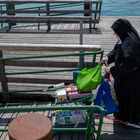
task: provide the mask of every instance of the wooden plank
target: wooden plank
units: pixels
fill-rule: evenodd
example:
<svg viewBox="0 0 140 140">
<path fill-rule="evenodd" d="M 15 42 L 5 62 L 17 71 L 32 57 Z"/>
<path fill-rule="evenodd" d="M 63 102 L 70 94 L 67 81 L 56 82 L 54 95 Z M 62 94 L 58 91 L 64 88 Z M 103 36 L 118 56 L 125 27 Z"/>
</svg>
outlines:
<svg viewBox="0 0 140 140">
<path fill-rule="evenodd" d="M 15 0 L 8 0 L 9 2 L 12 1 L 10 2 L 23 3 L 23 2 L 30 3 L 43 3 L 50 2 L 51 1 L 50 0 L 29 0 L 31 1 L 25 0 L 19 0 L 21 1 Z M 71 2 L 75 2 L 80 3 L 85 1 L 83 0 L 51 0 L 52 1 L 51 2 L 56 3 L 70 2 L 69 3 Z M 93 3 L 102 2 L 102 0 L 86 0 L 86 2 L 92 2 Z M 1 0 L 0 2 L 2 3 L 6 1 L 5 0 Z"/>
<path fill-rule="evenodd" d="M 10 66 L 19 66 L 34 67 L 55 67 L 59 68 L 57 67 L 70 68 L 77 68 L 79 64 L 78 62 L 63 62 L 63 64 L 61 60 L 61 62 L 57 61 L 58 62 L 54 61 L 44 61 L 40 60 L 42 61 L 36 60 L 32 61 L 34 60 L 29 61 L 31 60 L 27 61 L 7 61 L 6 60 L 5 65 Z"/>
<path fill-rule="evenodd" d="M 71 134 L 73 133 L 67 132 L 63 133 L 58 134 L 60 135 L 60 140 L 72 140 Z M 75 140 L 76 140 L 76 139 L 75 138 Z"/>
<path fill-rule="evenodd" d="M 49 13 L 47 14 L 52 13 L 50 14 L 55 13 L 59 13 L 68 14 L 69 13 L 70 14 L 83 13 L 86 11 L 84 10 L 77 10 L 79 9 L 75 10 L 77 9 L 73 10 L 64 10 L 66 9 L 62 10 L 50 10 L 52 11 L 44 10 L 28 10 L 24 9 L 20 10 L 21 9 L 15 10 L 17 9 L 13 10 L 9 10 L 7 11 L 13 13 L 18 14 L 24 14 L 22 13 L 26 14 L 30 14 L 33 13 L 31 14 L 46 13 L 44 14 Z M 86 10 L 87 12 L 91 11 L 89 12 L 96 13 L 100 13 L 100 10 Z M 47 19 L 52 16 L 47 16 L 43 17 L 39 16 L 40 17 L 45 19 L 45 18 Z M 0 12 L 5 13 L 6 13 L 8 12 L 5 10 L 4 10 L 0 11 Z M 79 17 L 78 19 L 80 18 L 81 19 L 82 18 L 82 20 L 83 18 L 84 20 L 84 17 L 80 16 L 82 17 L 79 16 L 75 16 L 78 17 Z M 7 16 L 1 16 L 5 18 L 2 19 L 6 19 Z M 17 16 L 15 16 L 15 19 L 17 19 Z M 86 19 L 88 18 L 88 16 L 86 17 L 85 18 Z M 70 16 L 68 15 L 68 17 L 72 17 Z M 11 17 L 10 15 L 9 17 Z M 32 16 L 31 18 L 33 18 Z M 36 19 L 36 16 L 35 17 Z"/>
<path fill-rule="evenodd" d="M 80 133 L 82 132 L 78 133 L 79 137 L 78 135 L 78 140 L 85 140 L 85 138 L 86 134 L 84 133 Z"/>
<path fill-rule="evenodd" d="M 86 21 L 90 21 L 88 20 L 92 18 L 89 16 L 90 17 L 86 16 L 88 17 L 78 16 L 32 16 L 34 17 L 30 16 L 0 16 L 1 21 L 3 22 L 7 22 L 11 21 L 14 22 L 12 21 L 20 22 L 24 23 L 25 20 L 25 24 L 27 22 L 32 22 L 30 23 L 37 22 L 47 22 L 47 20 L 51 20 L 51 21 L 55 20 L 55 21 L 59 20 L 62 21 L 60 20 L 65 21 L 65 20 L 69 21 L 73 21 L 73 22 L 81 20 Z"/>
<path fill-rule="evenodd" d="M 55 84 L 64 83 L 62 82 L 67 83 L 72 83 L 73 82 L 72 79 L 45 79 L 31 78 L 16 78 L 12 77 L 14 78 L 11 77 L 7 78 L 8 83 L 9 82 L 24 83 L 33 83 L 31 84 L 35 83 L 42 84 L 40 83 L 45 84 Z"/>
<path fill-rule="evenodd" d="M 7 78 L 5 73 L 5 69 L 4 62 L 2 61 L 0 61 L 0 73 L 4 74 L 0 76 L 0 80 L 2 88 L 2 91 L 6 93 L 1 94 L 3 95 L 2 96 L 3 100 L 0 101 L 8 101 L 9 99 L 8 89 Z M 0 58 L 4 57 L 3 56 L 1 49 L 0 52 Z"/>
<path fill-rule="evenodd" d="M 75 45 L 71 44 L 40 44 L 24 43 L 0 43 L 0 50 L 9 51 L 92 51 L 92 52 L 96 51 L 100 51 L 101 49 L 101 45 L 79 45 L 73 44 Z"/>
</svg>

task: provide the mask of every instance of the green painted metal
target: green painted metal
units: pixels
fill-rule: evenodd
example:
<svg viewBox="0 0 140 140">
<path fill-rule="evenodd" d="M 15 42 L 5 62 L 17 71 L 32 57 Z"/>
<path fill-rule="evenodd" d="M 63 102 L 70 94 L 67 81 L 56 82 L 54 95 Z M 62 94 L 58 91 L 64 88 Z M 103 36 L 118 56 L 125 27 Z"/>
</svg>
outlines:
<svg viewBox="0 0 140 140">
<path fill-rule="evenodd" d="M 58 54 L 53 54 L 41 55 L 37 55 L 27 56 L 23 57 L 25 56 L 21 57 L 14 57 L 0 58 L 0 61 L 6 61 L 19 60 L 24 59 L 22 60 L 29 59 L 42 58 L 46 58 L 59 57 L 70 56 L 74 56 L 89 55 L 96 55 L 101 53 L 103 51 L 98 51 L 96 52 L 86 52 L 76 53 L 72 53 Z"/>
<path fill-rule="evenodd" d="M 21 60 L 29 59 L 44 58 L 49 58 L 56 57 L 75 56 L 80 56 L 93 55 L 93 60 L 92 62 L 93 66 L 94 66 L 96 58 L 96 55 L 100 54 L 103 55 L 103 49 L 102 51 L 94 52 L 89 52 L 73 53 L 57 54 L 40 55 L 25 56 L 21 57 L 14 57 L 0 58 L 0 61 L 6 61 Z M 41 71 L 35 71 L 19 72 L 14 72 L 10 73 L 10 72 L 8 73 L 7 71 L 6 75 L 15 75 L 30 74 L 45 73 L 61 72 L 68 71 L 72 71 L 79 70 L 79 68 L 64 68 L 66 69 L 62 68 L 64 69 L 49 70 Z M 0 77 L 6 74 L 4 73 L 0 73 Z"/>
<path fill-rule="evenodd" d="M 93 123 L 93 112 L 94 111 L 90 110 L 88 112 L 89 120 L 88 118 L 87 129 L 86 136 L 87 134 L 87 140 L 91 140 L 92 138 L 93 133 L 94 134 L 95 129 Z"/>
<path fill-rule="evenodd" d="M 87 128 L 53 128 L 53 132 L 63 132 L 61 131 L 66 132 L 74 132 L 72 131 L 76 132 L 80 131 L 81 133 L 81 131 L 86 132 L 87 130 Z M 7 132 L 9 130 L 6 128 L 2 128 L 4 129 L 0 128 L 0 132 Z"/>
<path fill-rule="evenodd" d="M 76 106 L 55 106 L 47 107 L 49 106 L 44 106 L 38 107 L 40 106 L 34 107 L 0 107 L 0 113 L 7 113 L 22 112 L 39 111 L 44 111 L 49 110 L 47 111 L 58 110 L 87 110 L 88 114 L 88 120 L 87 127 L 85 128 L 53 128 L 53 132 L 73 132 L 82 131 L 86 133 L 86 140 L 92 140 L 92 135 L 96 133 L 98 137 L 97 136 L 97 140 L 99 140 L 100 133 L 102 126 L 103 122 L 103 118 L 105 111 L 102 107 L 98 106 L 93 106 L 89 105 L 85 106 L 78 105 Z M 99 127 L 97 131 L 94 126 L 93 121 L 94 111 L 97 110 L 101 113 L 100 114 Z M 6 132 L 7 130 L 6 128 L 2 129 L 1 127 L 0 131 L 2 132 Z"/>
<path fill-rule="evenodd" d="M 0 113 L 5 112 L 3 113 L 8 113 L 21 112 L 19 111 L 23 112 L 36 111 L 42 111 L 51 110 L 49 111 L 54 110 L 88 110 L 86 109 L 90 110 L 94 110 L 92 111 L 98 110 L 102 113 L 101 114 L 105 112 L 103 108 L 99 106 L 92 106 L 88 105 L 86 106 L 82 106 L 78 105 L 80 106 L 53 106 L 49 107 L 45 106 L 39 107 L 0 107 Z"/>
<path fill-rule="evenodd" d="M 21 60 L 29 59 L 44 58 L 58 57 L 71 56 L 82 56 L 89 55 L 93 55 L 93 65 L 95 64 L 96 56 L 96 55 L 100 54 L 103 55 L 103 51 L 99 51 L 97 52 L 89 52 L 85 53 L 87 52 L 75 53 L 60 54 L 56 54 L 40 55 L 36 55 L 28 56 L 18 57 L 0 58 L 0 61 L 6 61 Z M 7 76 L 8 75 L 16 75 L 27 74 L 31 74 L 44 73 L 48 73 L 59 72 L 70 71 L 79 70 L 79 68 L 69 68 L 71 69 L 66 68 L 64 69 L 49 70 L 41 71 L 34 71 L 20 72 L 6 73 Z M 5 75 L 5 73 L 0 73 L 0 77 L 4 75 Z"/>
<path fill-rule="evenodd" d="M 69 56 L 77 56 L 84 55 L 82 56 L 89 55 L 93 55 L 93 59 L 94 58 L 92 62 L 91 62 L 93 67 L 94 65 L 95 67 L 95 62 L 96 58 L 95 60 L 97 54 L 102 55 L 103 55 L 103 51 L 99 51 L 97 52 L 90 52 L 76 53 L 72 54 L 74 53 L 61 54 L 57 54 L 41 55 L 36 55 L 28 56 L 18 57 L 14 57 L 0 58 L 0 61 L 4 62 L 7 61 L 11 61 L 15 60 L 19 61 L 23 59 L 27 59 L 27 60 L 31 59 L 42 58 L 58 57 Z M 76 71 L 80 69 L 81 68 L 62 68 L 60 69 L 49 70 L 45 70 L 39 71 L 40 70 L 35 71 L 31 71 L 15 72 L 7 72 L 3 73 L 3 72 L 0 73 L 0 77 L 3 77 L 5 74 L 6 76 L 13 75 L 21 75 L 30 74 L 45 73 L 50 73 L 63 72 Z M 41 89 L 36 89 L 38 90 L 26 90 L 16 91 L 12 91 L 10 90 L 6 92 L 4 91 L 0 91 L 0 94 L 1 92 L 3 96 L 4 95 L 8 93 L 17 93 L 21 94 L 19 93 L 38 92 L 42 92 L 45 90 Z M 87 96 L 88 100 L 92 100 L 92 98 L 90 97 L 88 98 Z"/>
<path fill-rule="evenodd" d="M 103 121 L 103 116 L 101 115 L 100 117 L 98 129 L 96 132 L 97 136 L 97 140 L 99 140 L 102 127 Z"/>
<path fill-rule="evenodd" d="M 50 10 L 61 9 L 65 9 L 73 7 L 76 8 L 74 7 L 79 8 L 76 6 L 80 6 L 83 5 L 84 2 L 72 3 L 73 2 L 67 3 L 63 2 L 59 4 L 55 3 L 49 5 L 50 9 Z M 98 13 L 92 15 L 93 19 L 101 20 L 100 19 L 100 13 L 102 4 L 102 1 L 94 1 L 96 2 L 91 3 L 97 7 L 95 9 L 99 11 L 98 15 L 99 15 L 98 17 L 97 14 Z M 23 10 L 21 11 L 28 10 L 38 10 L 36 9 L 41 10 L 46 10 L 46 6 L 42 5 L 44 6 L 35 6 L 24 8 L 19 8 L 17 9 L 18 11 Z M 65 13 L 67 14 L 63 13 L 56 13 L 58 14 L 53 13 L 48 15 L 54 16 L 67 15 L 72 15 L 76 13 Z M 0 4 L 1 8 L 1 9 L 5 9 L 6 8 L 6 4 Z M 7 13 L 7 11 L 5 10 L 0 10 L 1 15 Z M 40 17 L 42 15 L 46 16 L 46 15 L 44 12 L 43 14 L 37 13 Z M 20 3 L 15 3 L 15 5 L 16 5 L 25 4 L 23 3 L 18 2 Z M 90 10 L 86 10 L 87 13 L 90 13 Z M 1 28 L 3 27 L 3 23 L 1 23 Z M 6 2 L 2 2 L 0 3 L 4 3 Z M 95 27 L 95 22 L 94 25 Z"/>
<path fill-rule="evenodd" d="M 0 132 L 7 132 L 9 130 L 6 128 L 0 128 Z"/>
<path fill-rule="evenodd" d="M 66 132 L 76 132 L 80 131 L 81 133 L 81 131 L 86 132 L 87 130 L 87 128 L 53 128 L 53 131 L 56 132 L 63 132 L 61 131 Z"/>
</svg>

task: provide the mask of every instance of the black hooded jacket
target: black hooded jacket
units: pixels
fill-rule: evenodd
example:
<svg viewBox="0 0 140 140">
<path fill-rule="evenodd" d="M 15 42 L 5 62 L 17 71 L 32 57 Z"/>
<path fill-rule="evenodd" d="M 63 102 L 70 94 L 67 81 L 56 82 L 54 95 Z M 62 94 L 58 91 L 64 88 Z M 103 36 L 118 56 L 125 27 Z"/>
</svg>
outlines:
<svg viewBox="0 0 140 140">
<path fill-rule="evenodd" d="M 114 31 L 119 37 L 122 42 L 122 44 L 120 45 L 121 49 L 124 56 L 123 62 L 122 59 L 120 63 L 117 63 L 116 61 L 116 66 L 111 68 L 111 72 L 114 78 L 118 78 L 124 75 L 126 75 L 130 73 L 132 71 L 136 69 L 140 68 L 140 40 L 139 36 L 137 32 L 134 28 L 127 20 L 123 19 L 118 19 L 111 27 Z M 112 52 L 107 56 L 112 55 L 110 54 L 114 52 Z M 116 46 L 119 45 L 119 44 L 116 44 Z M 118 52 L 121 54 L 120 51 Z M 122 57 L 122 55 L 119 56 Z M 118 62 L 118 59 L 117 60 Z"/>
<path fill-rule="evenodd" d="M 114 87 L 118 101 L 119 112 L 117 115 L 117 119 L 119 119 L 123 121 L 137 124 L 140 120 L 140 108 L 139 110 L 140 102 L 140 83 L 139 85 L 140 77 L 140 40 L 139 36 L 137 32 L 127 20 L 123 19 L 118 19 L 111 27 L 114 31 L 119 37 L 121 41 L 121 43 L 117 42 L 114 48 L 108 55 L 108 62 L 109 64 L 115 61 L 115 65 L 111 67 L 110 71 L 112 75 L 114 78 Z"/>
</svg>

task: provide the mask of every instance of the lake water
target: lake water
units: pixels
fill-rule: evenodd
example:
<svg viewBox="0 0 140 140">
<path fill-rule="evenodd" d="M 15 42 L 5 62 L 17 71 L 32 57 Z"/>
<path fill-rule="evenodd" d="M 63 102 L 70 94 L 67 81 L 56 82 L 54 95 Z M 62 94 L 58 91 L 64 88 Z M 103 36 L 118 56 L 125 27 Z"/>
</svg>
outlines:
<svg viewBox="0 0 140 140">
<path fill-rule="evenodd" d="M 107 16 L 140 16 L 140 0 L 101 0 L 103 1 L 102 8 L 102 13 L 100 14 Z M 26 5 L 26 8 L 32 6 L 30 5 Z M 68 7 L 67 8 L 68 10 Z"/>
<path fill-rule="evenodd" d="M 140 0 L 103 0 L 102 11 L 102 15 L 111 16 L 140 16 Z"/>
<path fill-rule="evenodd" d="M 103 2 L 102 7 L 102 11 L 101 15 L 106 16 L 140 16 L 140 0 L 102 0 Z M 28 5 L 22 5 L 22 8 L 32 7 L 33 6 L 38 6 L 36 5 L 26 4 Z M 67 9 L 69 9 L 68 6 Z M 41 4 L 40 6 L 42 6 Z M 72 8 L 71 6 L 70 8 Z"/>
</svg>

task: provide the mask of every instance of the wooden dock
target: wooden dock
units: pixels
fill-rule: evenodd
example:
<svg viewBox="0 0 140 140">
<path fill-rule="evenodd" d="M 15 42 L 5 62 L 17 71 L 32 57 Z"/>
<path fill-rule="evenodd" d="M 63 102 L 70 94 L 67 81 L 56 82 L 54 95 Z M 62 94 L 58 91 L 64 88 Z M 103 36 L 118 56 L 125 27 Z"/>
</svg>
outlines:
<svg viewBox="0 0 140 140">
<path fill-rule="evenodd" d="M 46 29 L 47 29 L 46 25 L 42 25 L 40 30 L 38 31 L 36 25 L 32 26 L 24 27 L 24 29 L 20 30 L 18 29 L 19 27 L 11 29 L 9 32 L 1 32 L 0 35 L 0 42 L 3 43 L 21 43 L 50 44 L 79 44 L 79 34 L 77 30 L 80 26 L 77 24 L 54 24 L 50 33 L 46 33 Z M 119 18 L 124 18 L 128 19 L 137 30 L 140 35 L 140 18 L 139 16 L 135 17 L 126 17 L 122 16 L 124 17 L 101 17 L 101 21 L 97 27 L 97 30 L 93 29 L 91 34 L 88 31 L 88 26 L 84 24 L 84 27 L 83 44 L 92 45 L 101 45 L 104 50 L 105 50 L 105 54 L 109 52 L 113 47 L 116 40 L 115 35 L 114 37 L 113 32 L 110 27 L 115 20 Z M 126 127 L 113 121 L 111 117 L 107 118 L 105 116 L 104 121 L 103 127 L 102 129 L 101 140 L 140 140 L 140 129 L 135 129 L 128 127 Z M 15 117 L 19 115 L 18 113 L 13 113 L 15 114 L 9 113 L 11 114 L 0 114 L 0 117 L 6 122 L 10 121 L 8 119 Z M 77 139 L 81 140 L 82 139 L 78 136 L 71 135 L 68 139 L 68 135 L 64 136 L 63 134 L 63 139 L 59 138 L 60 140 L 76 140 L 75 137 L 79 137 Z M 0 140 L 8 140 L 8 136 L 7 133 L 0 133 Z M 22 104 L 24 105 L 19 105 L 22 106 L 26 106 L 26 104 Z M 33 106 L 37 106 L 36 102 Z M 1 125 L 4 122 L 0 121 Z M 44 114 L 46 113 L 44 112 L 40 112 Z"/>
<path fill-rule="evenodd" d="M 8 43 L 29 43 L 56 44 L 79 44 L 79 34 L 77 30 L 78 27 L 79 29 L 79 25 L 77 24 L 54 24 L 50 33 L 46 33 L 47 27 L 46 25 L 42 26 L 40 31 L 37 30 L 37 26 L 36 25 L 27 27 L 25 25 L 25 30 L 20 30 L 15 28 L 8 32 L 0 32 L 0 42 L 3 43 L 7 42 Z M 86 28 L 86 25 L 85 25 L 84 29 L 83 44 L 95 45 L 102 45 L 102 48 L 107 52 L 113 48 L 114 44 L 116 41 L 116 39 L 110 27 L 115 20 L 119 18 L 125 18 L 129 20 L 134 26 L 137 30 L 139 33 L 140 31 L 140 18 L 139 16 L 133 17 L 129 16 L 131 17 L 108 17 L 104 16 L 106 17 L 101 17 L 101 21 L 100 22 L 97 26 L 97 30 L 95 30 L 93 29 L 91 34 L 89 34 L 88 29 L 88 24 Z M 31 29 L 36 29 L 34 30 Z"/>
</svg>

